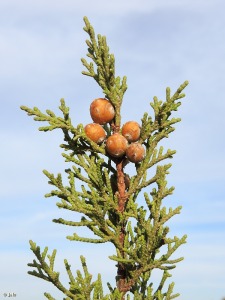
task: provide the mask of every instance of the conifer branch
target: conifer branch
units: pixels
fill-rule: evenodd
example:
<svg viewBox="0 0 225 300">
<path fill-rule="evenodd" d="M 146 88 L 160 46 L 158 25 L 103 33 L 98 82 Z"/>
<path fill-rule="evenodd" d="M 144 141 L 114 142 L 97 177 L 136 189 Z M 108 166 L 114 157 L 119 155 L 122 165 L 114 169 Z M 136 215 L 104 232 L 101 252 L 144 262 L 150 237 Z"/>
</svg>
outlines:
<svg viewBox="0 0 225 300">
<path fill-rule="evenodd" d="M 170 163 L 159 164 L 172 158 L 176 151 L 169 149 L 165 151 L 162 146 L 158 147 L 159 143 L 170 135 L 175 129 L 174 125 L 182 119 L 173 117 L 172 113 L 177 110 L 181 104 L 180 99 L 186 95 L 182 92 L 189 82 L 185 81 L 171 96 L 170 88 L 166 88 L 166 101 L 159 100 L 155 95 L 150 105 L 153 110 L 153 117 L 145 112 L 143 116 L 140 136 L 137 143 L 145 147 L 145 155 L 135 163 L 136 174 L 131 177 L 125 173 L 126 165 L 132 161 L 127 152 L 120 157 L 114 157 L 107 149 L 107 140 L 97 144 L 87 135 L 83 125 L 79 123 L 76 128 L 72 123 L 69 113 L 69 109 L 62 98 L 59 108 L 63 116 L 57 116 L 50 109 L 43 113 L 36 106 L 32 109 L 25 106 L 20 106 L 29 116 L 33 116 L 35 121 L 48 122 L 48 126 L 43 126 L 38 129 L 46 132 L 61 128 L 65 142 L 59 146 L 65 151 L 61 154 L 70 167 L 65 170 L 67 181 L 66 186 L 61 173 L 55 175 L 46 170 L 42 171 L 48 179 L 48 183 L 55 187 L 46 197 L 56 197 L 61 200 L 55 204 L 61 208 L 81 214 L 79 220 L 52 219 L 56 223 L 76 227 L 86 226 L 96 238 L 82 237 L 75 232 L 72 236 L 67 236 L 68 240 L 91 243 L 103 243 L 110 242 L 115 246 L 116 253 L 108 257 L 117 263 L 116 289 L 108 284 L 110 294 L 104 296 L 100 274 L 96 281 L 92 282 L 92 276 L 88 271 L 84 257 L 81 257 L 83 272 L 78 271 L 75 278 L 66 259 L 63 261 L 70 281 L 68 290 L 59 280 L 59 272 L 54 271 L 56 249 L 49 256 L 47 246 L 42 253 L 34 242 L 30 241 L 31 248 L 37 259 L 27 265 L 35 269 L 28 274 L 41 278 L 54 284 L 66 296 L 65 300 L 73 299 L 78 300 L 132 300 L 128 292 L 132 292 L 134 300 L 168 300 L 176 298 L 180 294 L 173 294 L 174 283 L 170 283 L 166 292 L 163 291 L 166 280 L 171 276 L 168 271 L 184 258 L 170 258 L 182 244 L 186 243 L 186 235 L 180 238 L 176 237 L 168 238 L 169 228 L 166 224 L 170 219 L 181 211 L 181 205 L 174 209 L 163 206 L 163 200 L 174 192 L 174 187 L 167 187 L 166 177 L 169 173 Z M 127 88 L 126 77 L 121 78 L 115 75 L 115 57 L 110 52 L 105 36 L 96 35 L 93 28 L 88 19 L 84 17 L 85 25 L 84 29 L 90 37 L 87 41 L 89 62 L 82 57 L 82 63 L 86 70 L 81 73 L 94 78 L 115 110 L 115 118 L 106 124 L 101 124 L 109 138 L 112 134 L 121 132 L 121 116 L 120 112 L 124 94 Z M 154 290 L 151 282 L 151 274 L 154 269 L 162 270 L 163 275 L 158 287 Z M 143 188 L 154 185 L 150 193 L 144 193 L 145 207 L 138 204 L 137 200 Z M 55 300 L 49 293 L 45 293 L 46 299 Z M 149 170 L 154 167 L 156 172 L 150 176 Z"/>
<path fill-rule="evenodd" d="M 45 173 L 51 180 L 50 182 L 58 187 L 62 192 L 56 191 L 53 190 L 51 193 L 46 195 L 47 197 L 52 196 L 56 196 L 62 199 L 62 203 L 57 203 L 58 207 L 78 212 L 84 214 L 89 217 L 91 221 L 88 220 L 84 217 L 82 217 L 80 222 L 73 222 L 62 219 L 62 218 L 53 220 L 54 222 L 72 226 L 86 226 L 96 235 L 100 236 L 102 238 L 100 240 L 92 239 L 88 238 L 78 237 L 75 233 L 73 237 L 67 237 L 68 239 L 86 242 L 97 243 L 108 242 L 106 241 L 112 240 L 115 233 L 115 227 L 111 221 L 105 217 L 107 210 L 99 203 L 104 203 L 104 199 L 99 199 L 99 195 L 94 190 L 89 194 L 83 186 L 83 192 L 76 192 L 74 189 L 72 193 L 70 188 L 66 188 L 62 185 L 61 176 L 58 175 L 56 180 L 53 175 L 45 171 Z"/>
<path fill-rule="evenodd" d="M 109 241 L 109 238 L 96 239 L 88 238 L 80 237 L 75 233 L 74 232 L 73 236 L 67 236 L 67 240 L 68 239 L 72 241 L 76 241 L 90 243 L 94 243 L 96 244 L 101 243 L 105 243 Z"/>
<path fill-rule="evenodd" d="M 74 277 L 71 270 L 71 267 L 66 259 L 64 261 L 65 268 L 67 272 L 69 279 L 69 289 L 65 288 L 59 279 L 59 272 L 54 272 L 54 265 L 56 253 L 56 250 L 53 251 L 52 255 L 47 255 L 48 248 L 46 246 L 42 254 L 40 248 L 31 240 L 30 243 L 31 249 L 35 255 L 37 259 L 27 265 L 38 270 L 28 271 L 28 274 L 38 277 L 50 282 L 58 288 L 66 297 L 65 299 L 79 300 L 96 299 L 108 300 L 111 299 L 108 295 L 104 296 L 103 293 L 102 283 L 100 273 L 96 281 L 92 281 L 92 276 L 89 272 L 87 267 L 85 258 L 82 255 L 80 258 L 83 270 L 83 274 L 77 269 L 77 275 L 78 276 Z M 48 293 L 44 293 L 45 297 L 50 300 L 56 300 Z M 48 258 L 49 262 L 46 262 L 46 255 Z"/>
<path fill-rule="evenodd" d="M 185 97 L 185 93 L 181 94 L 182 92 L 188 84 L 188 81 L 185 81 L 177 90 L 171 98 L 170 94 L 170 90 L 169 86 L 166 90 L 166 101 L 159 101 L 157 97 L 155 96 L 150 104 L 154 111 L 155 116 L 153 121 L 151 116 L 149 116 L 148 113 L 143 114 L 141 130 L 140 142 L 144 142 L 146 140 L 152 141 L 150 138 L 154 132 L 155 133 L 154 138 L 159 142 L 162 138 L 167 137 L 170 132 L 174 131 L 174 128 L 170 125 L 173 125 L 181 120 L 180 118 L 176 118 L 168 119 L 171 115 L 172 111 L 176 111 L 181 104 L 181 102 L 175 102 L 184 97 Z"/>
<path fill-rule="evenodd" d="M 62 117 L 58 117 L 50 110 L 46 110 L 46 114 L 41 112 L 36 106 L 32 109 L 25 106 L 20 106 L 21 109 L 27 112 L 28 116 L 34 116 L 34 121 L 48 122 L 50 126 L 45 126 L 39 127 L 39 131 L 46 131 L 44 132 L 51 131 L 57 129 L 62 129 L 64 136 L 64 141 L 68 144 L 61 144 L 61 147 L 65 149 L 65 150 L 69 150 L 73 151 L 73 154 L 78 154 L 83 153 L 88 150 L 89 151 L 97 153 L 105 154 L 105 150 L 104 147 L 98 145 L 86 136 L 82 124 L 79 124 L 76 128 L 72 125 L 71 120 L 69 116 L 69 107 L 66 106 L 64 99 L 61 99 L 61 104 L 59 107 L 63 114 L 63 119 Z"/>
<path fill-rule="evenodd" d="M 96 39 L 94 30 L 89 21 L 87 17 L 84 17 L 85 26 L 84 29 L 88 34 L 91 40 L 85 40 L 88 47 L 88 52 L 87 57 L 94 61 L 89 63 L 83 58 L 81 59 L 82 63 L 87 70 L 82 72 L 82 74 L 93 77 L 102 89 L 105 97 L 109 99 L 114 106 L 116 114 L 115 117 L 115 126 L 119 128 L 121 119 L 120 110 L 124 94 L 127 90 L 126 77 L 125 75 L 122 79 L 119 76 L 115 77 L 115 60 L 114 55 L 109 53 L 109 48 L 107 44 L 106 37 L 98 34 Z M 97 66 L 95 71 L 94 63 Z"/>
<path fill-rule="evenodd" d="M 44 293 L 44 295 L 47 299 L 52 300 L 56 300 L 56 299 L 52 297 L 49 293 Z M 66 298 L 66 300 L 68 299 L 68 300 L 72 298 Z"/>
<path fill-rule="evenodd" d="M 28 266 L 31 267 L 35 268 L 38 270 L 28 271 L 28 274 L 41 278 L 52 283 L 53 284 L 62 292 L 67 296 L 71 298 L 68 299 L 74 299 L 72 293 L 63 286 L 59 279 L 59 272 L 55 272 L 54 269 L 54 264 L 56 252 L 56 250 L 53 251 L 52 255 L 48 255 L 49 263 L 50 264 L 47 263 L 45 259 L 47 254 L 48 249 L 46 246 L 43 252 L 41 254 L 40 247 L 36 245 L 33 241 L 30 241 L 31 250 L 32 250 L 36 257 L 38 261 L 34 260 L 33 263 L 29 263 Z"/>
<path fill-rule="evenodd" d="M 80 222 L 68 221 L 61 218 L 57 219 L 53 219 L 52 221 L 56 223 L 62 224 L 64 225 L 77 227 L 86 226 L 91 226 L 95 225 L 95 222 L 87 220 L 83 217 L 82 217 Z"/>
</svg>

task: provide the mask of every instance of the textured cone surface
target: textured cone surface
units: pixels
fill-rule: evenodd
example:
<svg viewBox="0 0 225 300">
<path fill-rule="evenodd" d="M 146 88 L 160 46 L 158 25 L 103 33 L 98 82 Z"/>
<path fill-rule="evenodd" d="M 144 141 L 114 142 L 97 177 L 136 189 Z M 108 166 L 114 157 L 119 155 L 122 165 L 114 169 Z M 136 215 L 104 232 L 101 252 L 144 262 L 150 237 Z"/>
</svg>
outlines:
<svg viewBox="0 0 225 300">
<path fill-rule="evenodd" d="M 119 133 L 115 133 L 107 139 L 106 144 L 106 149 L 109 154 L 115 157 L 120 157 L 124 155 L 128 146 L 128 143 L 125 137 L 124 137 L 120 134 Z"/>
<path fill-rule="evenodd" d="M 134 163 L 137 163 L 143 160 L 145 156 L 145 150 L 143 146 L 139 143 L 134 143 L 130 144 L 126 151 L 126 155 L 129 160 Z"/>
<path fill-rule="evenodd" d="M 137 122 L 133 121 L 129 121 L 124 124 L 122 128 L 122 135 L 130 142 L 134 142 L 138 141 L 138 140 L 140 136 L 140 126 Z"/>
<path fill-rule="evenodd" d="M 101 125 L 95 123 L 91 123 L 91 124 L 86 125 L 84 129 L 87 136 L 88 137 L 93 141 L 98 144 L 102 143 L 104 140 L 106 136 L 106 134 L 104 130 Z"/>
<path fill-rule="evenodd" d="M 112 121 L 115 115 L 115 111 L 114 108 L 110 102 L 106 99 L 102 98 L 98 98 L 93 101 L 90 106 L 90 111 L 91 117 L 94 122 L 102 125 L 108 123 Z"/>
</svg>

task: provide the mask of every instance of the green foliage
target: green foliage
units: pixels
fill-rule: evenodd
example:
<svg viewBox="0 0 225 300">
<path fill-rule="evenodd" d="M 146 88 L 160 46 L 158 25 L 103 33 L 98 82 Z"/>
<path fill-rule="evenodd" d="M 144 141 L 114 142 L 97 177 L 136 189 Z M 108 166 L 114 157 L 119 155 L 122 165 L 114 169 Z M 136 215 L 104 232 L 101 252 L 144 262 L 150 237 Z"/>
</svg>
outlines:
<svg viewBox="0 0 225 300">
<path fill-rule="evenodd" d="M 125 75 L 122 79 L 119 76 L 115 77 L 115 60 L 114 55 L 109 53 L 109 48 L 107 44 L 106 37 L 99 34 L 97 36 L 97 41 L 96 39 L 94 30 L 86 16 L 84 19 L 85 25 L 84 29 L 88 34 L 91 40 L 85 40 L 88 47 L 88 52 L 87 57 L 91 58 L 92 62 L 88 63 L 83 57 L 81 60 L 87 71 L 83 71 L 82 74 L 93 77 L 102 89 L 106 97 L 111 101 L 114 106 L 116 111 L 115 122 L 116 126 L 120 126 L 121 117 L 120 114 L 120 109 L 122 102 L 124 94 L 127 89 L 126 79 Z M 95 71 L 94 65 L 97 67 Z"/>
<path fill-rule="evenodd" d="M 59 272 L 54 272 L 54 263 L 56 254 L 56 250 L 53 251 L 52 255 L 47 255 L 48 250 L 47 246 L 41 254 L 40 247 L 36 245 L 32 240 L 30 242 L 31 249 L 36 256 L 37 260 L 33 260 L 33 263 L 29 263 L 28 266 L 36 268 L 38 270 L 28 271 L 29 274 L 43 279 L 50 282 L 58 288 L 67 297 L 62 299 L 69 300 L 69 299 L 80 300 L 90 300 L 92 294 L 94 300 L 102 299 L 103 300 L 112 299 L 107 296 L 103 296 L 103 292 L 101 278 L 99 273 L 97 280 L 92 282 L 92 275 L 88 271 L 85 258 L 82 255 L 80 258 L 83 270 L 83 274 L 77 269 L 77 275 L 78 276 L 74 277 L 71 271 L 71 267 L 66 259 L 64 261 L 65 268 L 67 272 L 69 279 L 69 289 L 64 286 L 61 282 L 59 278 Z M 49 293 L 45 293 L 46 298 L 50 300 L 55 300 Z M 47 257 L 49 262 L 46 262 L 46 257 Z"/>
<path fill-rule="evenodd" d="M 54 175 L 46 170 L 42 171 L 48 179 L 49 184 L 55 187 L 46 197 L 57 197 L 60 201 L 56 203 L 59 208 L 76 212 L 80 219 L 76 221 L 66 220 L 62 218 L 54 219 L 53 222 L 74 227 L 86 227 L 93 233 L 96 238 L 80 236 L 75 232 L 72 236 L 66 236 L 69 240 L 81 242 L 96 243 L 104 243 L 109 242 L 114 245 L 116 253 L 108 257 L 117 265 L 116 289 L 108 283 L 110 294 L 104 296 L 100 274 L 96 281 L 92 281 L 92 277 L 88 271 L 84 257 L 80 257 L 84 274 L 77 270 L 77 277 L 73 277 L 70 266 L 65 259 L 64 263 L 69 277 L 69 290 L 59 281 L 59 272 L 54 271 L 54 265 L 56 250 L 51 255 L 47 255 L 47 246 L 42 253 L 35 243 L 30 242 L 31 248 L 36 258 L 29 266 L 35 268 L 30 274 L 53 283 L 68 299 L 131 299 L 129 292 L 133 295 L 133 299 L 164 300 L 174 299 L 180 294 L 173 294 L 174 283 L 169 284 L 166 291 L 163 291 L 166 280 L 171 276 L 168 271 L 174 268 L 183 258 L 171 258 L 178 247 L 186 242 L 186 235 L 180 238 L 176 237 L 168 238 L 169 227 L 164 224 L 182 210 L 180 206 L 174 209 L 163 207 L 163 199 L 173 193 L 174 187 L 167 187 L 166 175 L 168 175 L 171 164 L 167 163 L 159 165 L 162 161 L 172 158 L 176 151 L 169 149 L 165 152 L 162 146 L 157 147 L 160 142 L 176 129 L 172 126 L 181 120 L 170 116 L 181 104 L 180 99 L 184 97 L 183 91 L 189 82 L 185 81 L 174 94 L 167 87 L 165 101 L 159 100 L 155 96 L 150 104 L 153 110 L 153 117 L 147 113 L 143 115 L 139 142 L 145 146 L 146 152 L 145 158 L 139 163 L 135 164 L 136 174 L 129 177 L 129 185 L 125 187 L 125 176 L 124 169 L 129 162 L 125 156 L 119 160 L 109 156 L 105 150 L 105 144 L 97 145 L 86 136 L 83 125 L 74 126 L 69 115 L 69 109 L 62 98 L 59 108 L 63 116 L 56 116 L 50 109 L 43 113 L 36 107 L 32 109 L 25 106 L 20 107 L 30 116 L 34 116 L 34 120 L 48 123 L 48 125 L 39 128 L 40 131 L 51 131 L 55 129 L 61 129 L 64 137 L 64 143 L 60 145 L 63 150 L 62 156 L 71 167 L 66 169 L 68 180 L 65 185 L 60 174 Z M 113 123 L 105 125 L 108 137 L 115 132 L 120 130 L 121 122 L 120 110 L 124 94 L 127 88 L 126 83 L 126 77 L 121 78 L 115 76 L 115 60 L 113 55 L 109 53 L 109 48 L 104 36 L 98 35 L 96 39 L 93 27 L 85 16 L 85 25 L 84 29 L 90 37 L 86 42 L 88 46 L 88 56 L 93 62 L 88 63 L 85 59 L 81 60 L 87 70 L 83 74 L 94 78 L 102 89 L 104 95 L 114 106 L 116 113 Z M 162 278 L 158 286 L 154 289 L 151 280 L 152 271 L 156 269 L 163 270 Z M 143 192 L 144 207 L 139 205 L 139 195 L 142 190 L 152 184 L 151 193 Z M 155 170 L 155 175 L 149 176 L 150 169 Z M 51 295 L 46 293 L 47 299 L 54 299 Z"/>
</svg>

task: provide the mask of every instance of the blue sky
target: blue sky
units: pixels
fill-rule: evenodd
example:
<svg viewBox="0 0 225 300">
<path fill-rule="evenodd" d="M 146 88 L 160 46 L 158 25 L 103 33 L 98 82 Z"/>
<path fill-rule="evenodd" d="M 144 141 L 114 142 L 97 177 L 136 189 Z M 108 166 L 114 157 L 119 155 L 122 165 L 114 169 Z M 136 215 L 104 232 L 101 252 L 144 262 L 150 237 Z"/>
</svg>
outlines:
<svg viewBox="0 0 225 300">
<path fill-rule="evenodd" d="M 172 234 L 179 235 L 188 234 L 188 243 L 179 250 L 177 256 L 184 256 L 185 260 L 176 266 L 172 279 L 176 282 L 175 291 L 181 293 L 180 300 L 215 300 L 225 298 L 225 178 L 224 171 L 225 165 L 224 150 L 225 144 L 224 129 L 225 91 L 224 87 L 225 61 L 225 23 L 224 14 L 225 4 L 223 0 L 159 0 L 155 1 L 139 0 L 90 1 L 70 0 L 61 1 L 43 0 L 36 1 L 14 0 L 0 0 L 0 80 L 1 122 L 0 133 L 2 144 L 0 152 L 1 181 L 0 198 L 1 207 L 0 214 L 0 300 L 4 292 L 16 292 L 18 300 L 44 299 L 43 292 L 48 291 L 59 300 L 63 297 L 50 284 L 27 275 L 27 263 L 32 261 L 33 257 L 27 240 L 32 239 L 43 247 L 48 245 L 50 250 L 58 248 L 56 267 L 64 274 L 62 262 L 67 257 L 74 269 L 80 268 L 79 257 L 82 253 L 86 256 L 90 271 L 94 274 L 101 272 L 105 281 L 114 281 L 114 264 L 106 258 L 114 252 L 110 246 L 102 245 L 95 246 L 72 243 L 64 238 L 73 230 L 50 222 L 54 218 L 72 216 L 56 208 L 54 199 L 45 199 L 43 195 L 51 190 L 42 172 L 43 168 L 55 173 L 64 171 L 65 166 L 58 146 L 63 140 L 60 132 L 42 133 L 37 130 L 39 124 L 29 118 L 19 109 L 19 105 L 36 106 L 43 110 L 48 109 L 58 111 L 59 100 L 63 97 L 71 108 L 71 115 L 75 124 L 90 122 L 89 107 L 91 100 L 103 95 L 94 81 L 87 77 L 81 75 L 82 68 L 80 58 L 86 55 L 86 34 L 83 30 L 83 16 L 88 16 L 96 31 L 107 36 L 111 51 L 115 54 L 117 74 L 128 76 L 128 90 L 124 99 L 122 111 L 124 122 L 130 119 L 139 121 L 145 111 L 150 111 L 149 103 L 155 95 L 164 100 L 166 86 L 170 86 L 173 91 L 186 79 L 190 81 L 190 85 L 186 88 L 186 96 L 178 114 L 183 119 L 171 137 L 164 145 L 169 148 L 177 150 L 168 180 L 169 184 L 176 187 L 174 194 L 167 199 L 165 205 L 170 206 L 183 205 L 182 213 L 169 223 Z"/>
</svg>

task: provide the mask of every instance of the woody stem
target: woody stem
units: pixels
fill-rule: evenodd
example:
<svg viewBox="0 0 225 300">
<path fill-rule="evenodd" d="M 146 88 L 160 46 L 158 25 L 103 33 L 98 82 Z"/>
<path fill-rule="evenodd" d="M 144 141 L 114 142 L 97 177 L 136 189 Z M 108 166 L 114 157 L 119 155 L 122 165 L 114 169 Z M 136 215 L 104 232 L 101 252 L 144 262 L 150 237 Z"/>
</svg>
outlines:
<svg viewBox="0 0 225 300">
<path fill-rule="evenodd" d="M 116 163 L 117 173 L 117 178 L 118 198 L 118 211 L 123 214 L 125 207 L 127 199 L 126 191 L 125 178 L 124 172 L 123 169 L 123 159 L 121 159 Z M 122 292 L 124 292 L 124 295 L 122 299 L 123 300 L 127 291 L 126 279 L 127 275 L 126 273 L 126 269 L 123 263 L 118 263 L 117 276 L 117 285 L 118 289 Z M 124 249 L 124 244 L 125 236 L 126 232 L 125 231 L 126 224 L 124 220 L 121 225 L 120 232 L 119 241 L 122 249 L 123 247 Z M 123 258 L 124 256 L 124 252 L 122 252 L 121 254 Z"/>
</svg>

